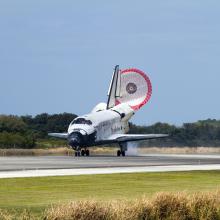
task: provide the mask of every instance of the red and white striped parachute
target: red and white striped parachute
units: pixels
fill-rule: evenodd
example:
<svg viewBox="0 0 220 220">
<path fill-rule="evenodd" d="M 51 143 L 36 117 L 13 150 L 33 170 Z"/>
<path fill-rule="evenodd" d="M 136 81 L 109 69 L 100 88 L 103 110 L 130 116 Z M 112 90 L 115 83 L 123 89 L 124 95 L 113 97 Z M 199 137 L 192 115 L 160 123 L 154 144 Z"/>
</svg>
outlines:
<svg viewBox="0 0 220 220">
<path fill-rule="evenodd" d="M 118 70 L 120 69 L 117 65 L 114 71 L 108 94 L 109 96 L 107 107 L 111 108 L 119 104 L 124 103 L 128 104 L 132 109 L 137 110 L 138 110 L 149 101 L 152 93 L 152 87 L 151 82 L 149 78 L 145 73 L 140 70 L 134 68 L 122 70 Z"/>
</svg>

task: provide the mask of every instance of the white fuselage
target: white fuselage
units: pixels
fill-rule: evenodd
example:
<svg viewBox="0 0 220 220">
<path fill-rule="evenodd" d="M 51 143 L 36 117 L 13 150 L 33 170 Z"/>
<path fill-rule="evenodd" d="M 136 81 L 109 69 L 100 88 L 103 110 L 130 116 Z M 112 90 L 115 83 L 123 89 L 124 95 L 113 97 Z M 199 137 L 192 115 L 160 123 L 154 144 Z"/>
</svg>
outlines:
<svg viewBox="0 0 220 220">
<path fill-rule="evenodd" d="M 69 126 L 68 130 L 68 134 L 70 134 L 77 131 L 81 133 L 83 135 L 90 135 L 94 133 L 95 131 L 95 142 L 101 141 L 104 140 L 108 140 L 108 138 L 115 134 L 122 134 L 127 133 L 129 129 L 128 122 L 128 121 L 134 113 L 134 112 L 129 106 L 124 104 L 121 104 L 111 109 L 99 110 L 95 109 L 95 110 L 88 114 L 77 118 L 73 120 Z"/>
</svg>

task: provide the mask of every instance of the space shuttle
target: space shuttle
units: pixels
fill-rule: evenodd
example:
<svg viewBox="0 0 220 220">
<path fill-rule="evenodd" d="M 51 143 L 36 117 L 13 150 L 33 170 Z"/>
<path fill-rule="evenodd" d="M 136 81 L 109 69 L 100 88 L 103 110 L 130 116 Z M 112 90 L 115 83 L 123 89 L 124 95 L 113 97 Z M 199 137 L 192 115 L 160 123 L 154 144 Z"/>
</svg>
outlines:
<svg viewBox="0 0 220 220">
<path fill-rule="evenodd" d="M 66 133 L 49 133 L 48 135 L 59 138 L 67 139 L 69 145 L 75 152 L 75 156 L 90 156 L 89 148 L 93 146 L 113 144 L 113 143 L 117 143 L 119 147 L 117 151 L 117 156 L 125 156 L 127 149 L 127 143 L 145 140 L 168 137 L 168 134 L 127 134 L 129 130 L 129 121 L 136 112 L 146 104 L 147 104 L 151 97 L 152 93 L 152 87 L 150 79 L 143 71 L 133 68 L 122 70 L 120 70 L 118 64 L 114 69 L 114 70 L 108 93 L 108 98 L 107 103 L 100 103 L 94 107 L 94 109 L 88 114 L 75 118 L 70 124 Z"/>
</svg>

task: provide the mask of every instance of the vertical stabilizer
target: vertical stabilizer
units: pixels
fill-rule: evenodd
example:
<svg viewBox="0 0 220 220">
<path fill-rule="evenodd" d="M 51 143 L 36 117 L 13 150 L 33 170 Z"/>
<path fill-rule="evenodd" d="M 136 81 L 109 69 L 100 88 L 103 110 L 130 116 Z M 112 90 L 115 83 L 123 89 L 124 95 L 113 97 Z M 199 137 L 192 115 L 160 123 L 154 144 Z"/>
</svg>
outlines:
<svg viewBox="0 0 220 220">
<path fill-rule="evenodd" d="M 112 78 L 109 89 L 108 94 L 107 110 L 108 109 L 114 107 L 116 103 L 116 98 L 119 97 L 120 97 L 120 93 L 121 79 L 120 74 L 119 65 L 116 65 L 114 70 Z"/>
</svg>

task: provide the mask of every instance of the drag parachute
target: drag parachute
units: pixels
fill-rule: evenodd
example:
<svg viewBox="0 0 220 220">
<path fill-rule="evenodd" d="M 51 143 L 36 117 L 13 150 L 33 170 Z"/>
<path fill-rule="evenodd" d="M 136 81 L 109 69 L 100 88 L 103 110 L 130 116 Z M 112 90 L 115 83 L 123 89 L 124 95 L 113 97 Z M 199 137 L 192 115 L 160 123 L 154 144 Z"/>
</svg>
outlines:
<svg viewBox="0 0 220 220">
<path fill-rule="evenodd" d="M 137 110 L 138 110 L 149 101 L 152 93 L 152 87 L 151 82 L 149 78 L 143 71 L 133 68 L 123 70 L 119 70 L 119 66 L 116 66 L 113 75 L 108 94 L 108 98 L 107 109 L 111 108 L 119 104 L 124 103 L 128 104 L 132 109 Z"/>
</svg>

